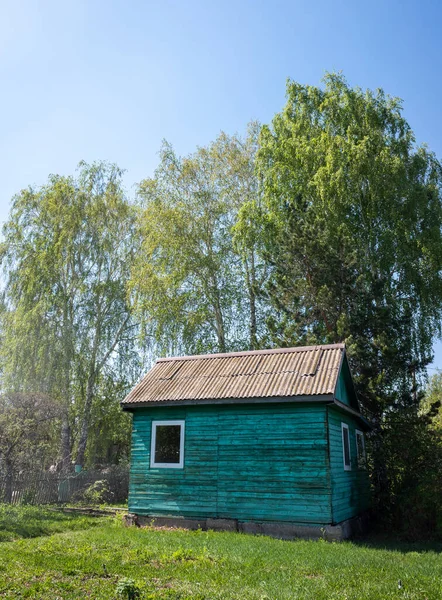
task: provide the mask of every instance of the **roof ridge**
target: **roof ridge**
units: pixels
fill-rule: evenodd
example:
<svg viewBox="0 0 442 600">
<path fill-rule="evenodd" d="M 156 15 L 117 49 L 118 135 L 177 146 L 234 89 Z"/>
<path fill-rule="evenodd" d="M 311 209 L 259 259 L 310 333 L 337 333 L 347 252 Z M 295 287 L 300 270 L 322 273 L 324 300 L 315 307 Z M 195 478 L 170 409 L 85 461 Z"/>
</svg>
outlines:
<svg viewBox="0 0 442 600">
<path fill-rule="evenodd" d="M 160 358 L 155 361 L 157 362 L 178 361 L 222 358 L 226 358 L 246 356 L 272 354 L 291 353 L 317 350 L 338 349 L 345 349 L 345 343 L 335 343 L 337 344 L 316 345 L 285 348 L 279 348 L 259 350 L 243 351 L 224 353 L 219 353 L 194 355 L 167 357 Z"/>
</svg>

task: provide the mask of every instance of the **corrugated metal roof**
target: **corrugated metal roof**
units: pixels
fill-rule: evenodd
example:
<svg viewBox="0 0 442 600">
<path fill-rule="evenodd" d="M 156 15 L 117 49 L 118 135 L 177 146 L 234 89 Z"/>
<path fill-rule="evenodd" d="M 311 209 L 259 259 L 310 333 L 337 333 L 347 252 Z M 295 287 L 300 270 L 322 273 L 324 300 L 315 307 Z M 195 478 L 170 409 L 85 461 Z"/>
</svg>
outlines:
<svg viewBox="0 0 442 600">
<path fill-rule="evenodd" d="M 206 355 L 200 355 L 159 359 L 153 367 L 122 402 L 123 406 L 175 401 L 221 401 L 225 399 L 236 399 L 326 395 L 334 393 L 345 348 L 344 344 L 328 345 Z"/>
</svg>

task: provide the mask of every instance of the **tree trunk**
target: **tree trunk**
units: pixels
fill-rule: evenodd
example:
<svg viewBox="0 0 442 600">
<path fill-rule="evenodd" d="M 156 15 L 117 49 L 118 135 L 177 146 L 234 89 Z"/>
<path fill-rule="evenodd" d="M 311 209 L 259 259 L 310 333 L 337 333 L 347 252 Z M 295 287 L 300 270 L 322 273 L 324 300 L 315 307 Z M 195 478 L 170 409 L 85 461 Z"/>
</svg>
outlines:
<svg viewBox="0 0 442 600">
<path fill-rule="evenodd" d="M 61 454 L 60 465 L 62 472 L 68 471 L 70 466 L 71 452 L 71 429 L 70 427 L 68 410 L 67 409 L 63 411 L 61 433 Z"/>
<path fill-rule="evenodd" d="M 256 306 L 255 279 L 255 264 L 254 253 L 252 252 L 250 259 L 251 259 L 250 270 L 246 261 L 246 270 L 247 284 L 249 296 L 250 311 L 249 322 L 249 349 L 254 350 L 258 348 L 257 333 Z"/>
<path fill-rule="evenodd" d="M 84 466 L 85 454 L 87 445 L 90 417 L 92 404 L 94 393 L 95 380 L 96 376 L 95 369 L 92 369 L 88 378 L 85 403 L 78 447 L 76 462 L 77 465 Z"/>
<path fill-rule="evenodd" d="M 214 309 L 215 315 L 216 328 L 218 341 L 219 351 L 223 353 L 226 352 L 226 346 L 224 329 L 224 325 L 222 313 L 220 305 L 218 298 L 216 298 Z"/>
<path fill-rule="evenodd" d="M 62 423 L 61 430 L 60 467 L 62 472 L 68 471 L 71 466 L 71 429 L 69 419 L 69 409 L 71 389 L 72 346 L 72 308 L 70 305 L 71 300 L 68 294 L 65 295 L 69 298 L 64 304 L 63 309 L 63 350 L 64 354 L 63 361 L 64 376 L 63 405 Z"/>
<path fill-rule="evenodd" d="M 223 353 L 226 352 L 226 345 L 224 323 L 217 280 L 216 276 L 212 276 L 210 281 L 210 285 L 208 289 L 209 296 L 211 300 L 215 318 L 215 328 L 217 337 L 218 345 L 219 352 Z"/>
<path fill-rule="evenodd" d="M 113 341 L 108 348 L 104 356 L 99 360 L 97 360 L 98 350 L 101 339 L 102 324 L 100 315 L 97 309 L 97 322 L 91 357 L 90 361 L 89 374 L 87 382 L 86 395 L 79 441 L 76 462 L 77 465 L 84 466 L 85 454 L 87 445 L 89 428 L 91 411 L 95 388 L 96 381 L 103 367 L 115 349 L 130 320 L 130 313 L 127 314 L 116 333 Z"/>
<path fill-rule="evenodd" d="M 5 461 L 6 474 L 5 481 L 5 490 L 4 503 L 12 503 L 13 481 L 13 466 L 10 460 L 6 456 Z"/>
</svg>

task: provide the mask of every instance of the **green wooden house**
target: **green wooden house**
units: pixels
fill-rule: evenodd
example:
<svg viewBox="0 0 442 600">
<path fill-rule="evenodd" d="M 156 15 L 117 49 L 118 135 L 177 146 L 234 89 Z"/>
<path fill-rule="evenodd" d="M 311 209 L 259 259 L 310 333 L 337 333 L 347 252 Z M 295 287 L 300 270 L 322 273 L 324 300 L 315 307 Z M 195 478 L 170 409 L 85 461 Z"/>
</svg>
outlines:
<svg viewBox="0 0 442 600">
<path fill-rule="evenodd" d="M 133 413 L 132 453 L 130 478 L 129 509 L 138 519 L 188 527 L 217 528 L 273 534 L 281 537 L 320 536 L 336 539 L 349 536 L 369 506 L 369 484 L 365 461 L 365 433 L 370 427 L 360 412 L 343 344 L 331 345 L 167 358 L 160 359 L 122 402 L 123 409 Z"/>
</svg>

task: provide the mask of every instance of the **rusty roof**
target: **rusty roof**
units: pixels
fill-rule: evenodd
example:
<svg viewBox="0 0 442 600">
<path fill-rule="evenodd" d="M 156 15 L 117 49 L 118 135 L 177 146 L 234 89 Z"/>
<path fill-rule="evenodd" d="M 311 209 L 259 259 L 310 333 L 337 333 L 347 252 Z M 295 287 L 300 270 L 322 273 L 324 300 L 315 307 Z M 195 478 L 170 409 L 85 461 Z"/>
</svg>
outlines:
<svg viewBox="0 0 442 600">
<path fill-rule="evenodd" d="M 206 403 L 212 401 L 220 402 L 224 400 L 245 399 L 330 395 L 334 394 L 339 373 L 345 350 L 345 344 L 326 345 L 264 350 L 178 357 L 158 359 L 154 366 L 134 388 L 122 402 L 123 407 L 149 405 L 156 403 L 190 401 Z"/>
</svg>

